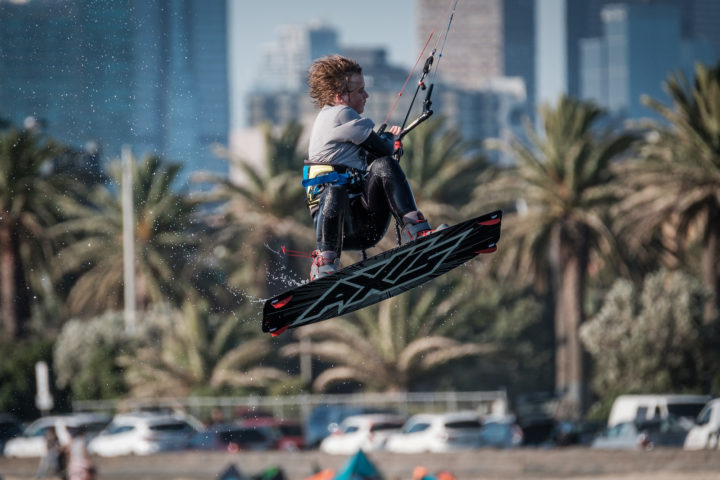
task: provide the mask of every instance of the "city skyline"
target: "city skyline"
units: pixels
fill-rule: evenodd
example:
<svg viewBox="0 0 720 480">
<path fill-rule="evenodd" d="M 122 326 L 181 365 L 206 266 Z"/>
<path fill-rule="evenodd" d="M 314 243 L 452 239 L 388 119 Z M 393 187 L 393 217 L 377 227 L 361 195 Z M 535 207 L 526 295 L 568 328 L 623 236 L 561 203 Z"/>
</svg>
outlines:
<svg viewBox="0 0 720 480">
<path fill-rule="evenodd" d="M 261 65 L 262 46 L 276 42 L 279 31 L 288 26 L 305 26 L 313 24 L 324 24 L 338 31 L 338 41 L 341 46 L 366 47 L 382 47 L 387 50 L 389 62 L 409 69 L 419 55 L 416 24 L 416 0 L 396 0 L 389 2 L 378 0 L 367 0 L 361 4 L 336 2 L 332 0 L 314 0 L 306 2 L 299 2 L 292 0 L 271 0 L 266 3 L 267 9 L 236 1 L 230 1 L 228 13 L 230 44 L 238 46 L 233 63 L 235 67 L 231 72 L 231 88 L 235 89 L 231 111 L 236 112 L 231 121 L 231 128 L 241 128 L 247 126 L 243 98 L 250 89 Z"/>
<path fill-rule="evenodd" d="M 307 101 L 304 82 L 305 71 L 317 54 L 338 53 L 385 59 L 377 64 L 367 60 L 368 80 L 385 79 L 370 87 L 375 99 L 366 112 L 379 125 L 378 106 L 394 99 L 431 29 L 436 28 L 430 48 L 444 37 L 450 8 L 456 0 L 401 0 L 386 6 L 374 0 L 360 6 L 323 0 L 301 3 L 284 0 L 269 0 L 262 9 L 237 0 L 215 0 L 207 4 L 197 0 L 0 0 L 0 104 L 0 117 L 22 126 L 25 116 L 50 121 L 48 133 L 77 147 L 97 142 L 106 156 L 117 157 L 121 144 L 132 144 L 137 154 L 156 153 L 187 164 L 186 174 L 201 168 L 227 168 L 212 152 L 213 144 L 229 144 L 235 132 L 248 127 L 249 93 L 259 86 L 272 103 L 289 106 L 285 115 L 258 115 L 260 119 L 296 120 L 297 102 Z M 450 118 L 450 126 L 463 126 L 463 135 L 479 139 L 493 137 L 510 123 L 518 126 L 521 110 L 531 114 L 537 102 L 554 101 L 559 93 L 597 101 L 617 114 L 644 115 L 641 109 L 627 110 L 645 92 L 657 97 L 661 84 L 675 68 L 686 67 L 696 58 L 710 63 L 718 58 L 720 33 L 710 27 L 720 22 L 720 6 L 709 0 L 676 1 L 628 0 L 622 3 L 638 4 L 628 28 L 637 33 L 608 36 L 600 16 L 611 0 L 459 0 L 437 81 L 444 86 L 434 96 L 436 112 Z M 678 55 L 664 55 L 644 67 L 642 59 L 617 63 L 628 52 L 640 52 L 655 43 L 658 27 L 675 34 L 663 36 L 666 51 L 679 49 Z M 658 16 L 656 4 L 675 3 L 677 12 Z M 695 36 L 701 40 L 704 56 L 696 56 Z M 622 68 L 627 81 L 606 75 Z M 652 23 L 648 29 L 635 27 L 647 21 Z M 625 88 L 632 96 L 615 94 Z M 613 54 L 612 66 L 604 60 Z"/>
</svg>

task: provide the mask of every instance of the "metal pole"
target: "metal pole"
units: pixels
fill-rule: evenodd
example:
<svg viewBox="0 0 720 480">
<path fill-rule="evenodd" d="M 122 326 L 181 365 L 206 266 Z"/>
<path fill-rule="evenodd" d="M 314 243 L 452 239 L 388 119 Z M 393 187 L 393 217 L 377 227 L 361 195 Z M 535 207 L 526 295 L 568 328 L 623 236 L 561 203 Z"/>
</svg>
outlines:
<svg viewBox="0 0 720 480">
<path fill-rule="evenodd" d="M 135 271 L 135 253 L 133 191 L 133 184 L 132 171 L 133 159 L 130 147 L 126 145 L 122 147 L 122 153 L 121 157 L 122 167 L 121 195 L 123 227 L 123 256 L 124 278 L 124 316 L 126 332 L 133 333 L 135 328 L 136 314 Z"/>
<path fill-rule="evenodd" d="M 302 380 L 309 384 L 312 380 L 312 359 L 310 351 L 311 351 L 311 339 L 308 337 L 302 337 L 300 340 L 301 349 L 300 362 L 300 373 Z"/>
</svg>

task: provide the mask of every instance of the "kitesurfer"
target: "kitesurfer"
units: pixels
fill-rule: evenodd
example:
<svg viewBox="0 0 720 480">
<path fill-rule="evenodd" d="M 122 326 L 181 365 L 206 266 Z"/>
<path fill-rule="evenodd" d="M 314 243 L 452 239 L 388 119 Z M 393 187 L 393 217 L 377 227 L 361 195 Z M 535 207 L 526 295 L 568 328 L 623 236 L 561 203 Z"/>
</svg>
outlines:
<svg viewBox="0 0 720 480">
<path fill-rule="evenodd" d="M 377 244 L 385 234 L 392 218 L 399 222 L 401 241 L 406 242 L 425 236 L 434 231 L 417 207 L 411 188 L 399 163 L 399 151 L 402 147 L 398 137 L 402 127 L 394 126 L 379 134 L 373 130 L 374 124 L 371 119 L 362 116 L 368 96 L 361 66 L 354 60 L 338 55 L 321 58 L 313 62 L 308 73 L 309 94 L 320 110 L 315 120 L 310 136 L 308 157 L 305 163 L 303 184 L 306 188 L 309 208 L 316 228 L 316 249 L 312 254 L 313 262 L 310 274 L 311 281 L 333 273 L 339 269 L 339 260 L 343 250 L 364 250 Z"/>
</svg>

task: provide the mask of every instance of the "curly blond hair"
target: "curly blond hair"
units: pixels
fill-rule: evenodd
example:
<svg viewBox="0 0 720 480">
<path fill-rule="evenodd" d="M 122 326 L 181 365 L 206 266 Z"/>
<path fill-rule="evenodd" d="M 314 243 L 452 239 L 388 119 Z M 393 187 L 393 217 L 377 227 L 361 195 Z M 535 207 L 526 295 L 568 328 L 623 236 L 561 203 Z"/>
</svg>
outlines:
<svg viewBox="0 0 720 480">
<path fill-rule="evenodd" d="M 358 63 L 353 60 L 337 55 L 332 55 L 319 58 L 314 61 L 308 71 L 308 85 L 310 89 L 309 94 L 317 106 L 321 108 L 327 105 L 334 105 L 335 95 L 345 93 L 349 91 L 349 85 L 350 77 L 354 74 L 362 74 L 362 69 Z"/>
</svg>

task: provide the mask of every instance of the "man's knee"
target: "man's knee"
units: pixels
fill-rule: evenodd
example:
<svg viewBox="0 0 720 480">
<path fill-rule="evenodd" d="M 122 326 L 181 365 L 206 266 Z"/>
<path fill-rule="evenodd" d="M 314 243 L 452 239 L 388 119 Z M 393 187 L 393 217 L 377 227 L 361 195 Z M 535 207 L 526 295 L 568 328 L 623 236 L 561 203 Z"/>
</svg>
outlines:
<svg viewBox="0 0 720 480">
<path fill-rule="evenodd" d="M 376 158 L 371 164 L 369 169 L 372 174 L 384 177 L 388 177 L 398 175 L 404 175 L 402 170 L 398 161 L 391 156 Z"/>
</svg>

